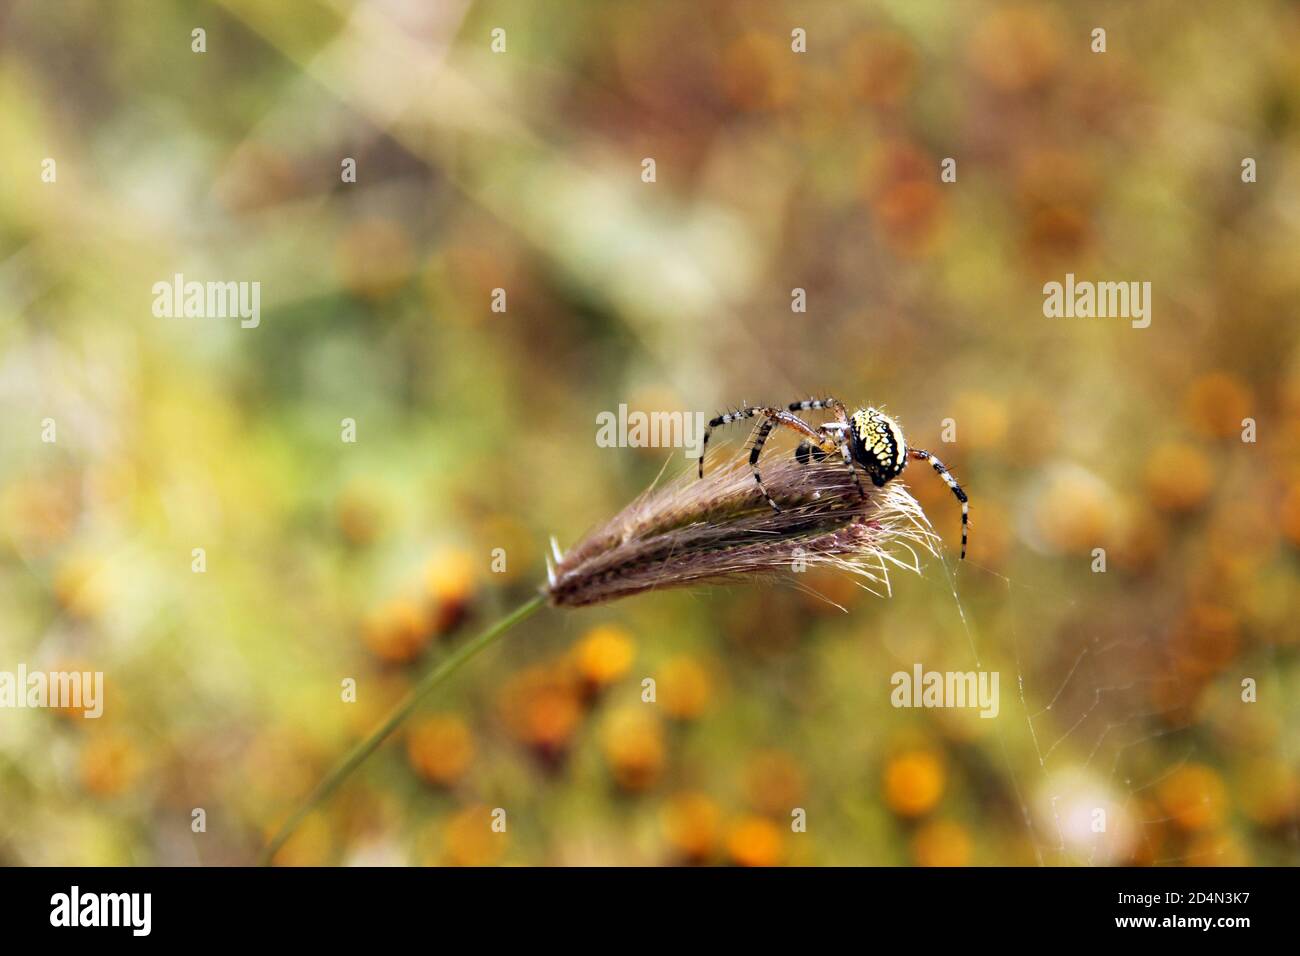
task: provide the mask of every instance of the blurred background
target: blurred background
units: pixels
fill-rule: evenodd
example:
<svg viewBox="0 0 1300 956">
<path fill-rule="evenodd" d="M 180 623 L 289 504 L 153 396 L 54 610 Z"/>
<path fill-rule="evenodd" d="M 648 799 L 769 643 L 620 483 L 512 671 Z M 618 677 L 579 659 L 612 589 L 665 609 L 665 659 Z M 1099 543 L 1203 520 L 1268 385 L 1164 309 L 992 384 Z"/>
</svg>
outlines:
<svg viewBox="0 0 1300 956">
<path fill-rule="evenodd" d="M 608 410 L 699 411 L 827 393 L 897 414 L 913 444 L 940 453 L 972 495 L 970 560 L 955 561 L 959 510 L 944 485 L 919 467 L 904 476 L 948 545 L 882 599 L 835 575 L 651 595 L 585 611 L 542 611 L 455 677 L 283 848 L 280 864 L 1297 864 L 1300 574 L 1300 268 L 1300 11 L 1294 3 L 825 3 L 118 2 L 9 0 L 0 9 L 0 666 L 103 671 L 106 713 L 97 721 L 52 710 L 0 710 L 0 864 L 244 864 L 340 755 L 446 650 L 536 591 L 550 534 L 566 548 L 664 473 L 695 468 L 679 449 L 598 448 L 595 416 Z M 998 670 L 1001 712 L 893 709 L 889 676 L 921 662 L 927 670 Z M 1152 282 L 1152 322 L 1044 318 L 1042 286 L 1069 273 L 1091 280 Z M 153 283 L 186 279 L 261 282 L 261 323 L 154 317 Z M 734 457 L 746 434 L 736 428 L 713 461 Z"/>
</svg>

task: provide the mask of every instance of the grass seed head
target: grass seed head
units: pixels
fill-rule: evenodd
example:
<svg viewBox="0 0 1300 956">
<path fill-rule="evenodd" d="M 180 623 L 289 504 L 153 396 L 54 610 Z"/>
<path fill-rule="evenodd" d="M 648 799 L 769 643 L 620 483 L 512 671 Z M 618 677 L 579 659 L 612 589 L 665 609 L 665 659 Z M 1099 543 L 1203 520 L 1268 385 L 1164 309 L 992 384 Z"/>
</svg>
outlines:
<svg viewBox="0 0 1300 956">
<path fill-rule="evenodd" d="M 552 605 L 570 607 L 588 606 L 655 589 L 739 581 L 755 575 L 799 571 L 826 564 L 857 576 L 868 590 L 889 592 L 889 566 L 919 571 L 919 550 L 935 551 L 936 538 L 919 506 L 898 480 L 878 489 L 864 482 L 865 499 L 841 462 L 801 463 L 788 459 L 764 463 L 763 482 L 782 511 L 774 512 L 763 499 L 749 468 L 739 464 L 716 470 L 701 480 L 688 474 L 662 489 L 653 487 L 563 555 L 558 554 L 545 591 Z"/>
</svg>

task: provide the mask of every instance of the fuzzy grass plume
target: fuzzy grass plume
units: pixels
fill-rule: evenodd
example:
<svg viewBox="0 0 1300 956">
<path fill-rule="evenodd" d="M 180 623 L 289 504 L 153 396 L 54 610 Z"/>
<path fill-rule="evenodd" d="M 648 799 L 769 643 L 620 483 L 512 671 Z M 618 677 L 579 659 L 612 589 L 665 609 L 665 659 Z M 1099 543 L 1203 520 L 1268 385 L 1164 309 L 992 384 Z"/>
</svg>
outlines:
<svg viewBox="0 0 1300 956">
<path fill-rule="evenodd" d="M 889 566 L 918 571 L 918 549 L 934 552 L 936 537 L 918 504 L 898 481 L 879 489 L 864 482 L 865 499 L 840 461 L 803 464 L 788 458 L 764 463 L 763 482 L 782 510 L 775 513 L 764 500 L 748 467 L 735 462 L 700 479 L 688 474 L 663 489 L 652 488 L 562 556 L 558 549 L 545 592 L 552 605 L 563 607 L 587 606 L 655 589 L 734 581 L 746 576 L 828 565 L 858 576 L 869 590 L 889 589 Z"/>
</svg>

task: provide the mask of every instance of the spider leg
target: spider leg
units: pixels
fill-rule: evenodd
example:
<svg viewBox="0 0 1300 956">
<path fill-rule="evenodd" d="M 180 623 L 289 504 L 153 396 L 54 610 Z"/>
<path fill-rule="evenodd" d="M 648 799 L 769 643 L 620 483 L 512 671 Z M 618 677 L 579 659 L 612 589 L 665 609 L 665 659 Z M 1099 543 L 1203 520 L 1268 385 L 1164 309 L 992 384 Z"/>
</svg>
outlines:
<svg viewBox="0 0 1300 956">
<path fill-rule="evenodd" d="M 845 466 L 848 470 L 861 499 L 866 499 L 866 493 L 854 464 L 851 449 L 851 440 L 847 431 L 840 431 L 839 446 Z"/>
<path fill-rule="evenodd" d="M 908 454 L 915 459 L 929 461 L 936 472 L 942 478 L 952 491 L 954 495 L 961 504 L 962 512 L 962 534 L 961 559 L 964 559 L 967 547 L 968 515 L 968 496 L 945 466 L 937 457 L 926 451 L 918 449 L 909 449 Z"/>
<path fill-rule="evenodd" d="M 704 471 L 704 459 L 711 433 L 714 428 L 749 418 L 764 412 L 764 408 L 760 406 L 750 406 L 720 415 L 710 421 L 704 431 L 698 467 L 699 478 L 703 479 Z"/>
<path fill-rule="evenodd" d="M 792 403 L 788 406 L 791 412 L 813 409 L 831 409 L 836 414 L 838 421 L 822 426 L 821 431 L 825 434 L 832 428 L 840 433 L 837 437 L 832 437 L 840 451 L 845 465 L 861 498 L 866 499 L 866 493 L 854 464 L 851 448 L 852 427 L 848 417 L 847 410 L 843 403 L 833 396 L 820 399 L 810 399 Z"/>
<path fill-rule="evenodd" d="M 778 425 L 786 427 L 804 436 L 809 443 L 814 444 L 825 451 L 828 445 L 833 446 L 833 440 L 822 430 L 810 425 L 790 412 L 771 407 L 760 409 L 765 418 L 756 430 L 749 460 L 756 484 L 771 508 L 779 513 L 781 509 L 771 497 L 763 484 L 757 464 L 763 447 L 771 431 Z"/>
<path fill-rule="evenodd" d="M 847 416 L 844 404 L 834 397 L 829 397 L 821 399 L 810 399 L 791 403 L 788 407 L 788 411 L 795 412 L 808 410 L 833 409 L 841 420 L 847 422 Z"/>
</svg>

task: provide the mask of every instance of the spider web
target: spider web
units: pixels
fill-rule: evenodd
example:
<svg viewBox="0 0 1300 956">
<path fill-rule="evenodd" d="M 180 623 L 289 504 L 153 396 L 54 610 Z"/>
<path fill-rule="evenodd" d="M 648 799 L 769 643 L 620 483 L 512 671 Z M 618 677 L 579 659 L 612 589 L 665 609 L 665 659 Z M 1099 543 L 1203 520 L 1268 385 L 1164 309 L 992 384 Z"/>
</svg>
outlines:
<svg viewBox="0 0 1300 956">
<path fill-rule="evenodd" d="M 982 656 L 1011 659 L 1016 676 L 1013 693 L 1003 685 L 1002 707 L 993 735 L 1016 811 L 1038 865 L 1204 865 L 1250 862 L 1236 857 L 1221 839 L 1198 842 L 1195 823 L 1202 808 L 1210 820 L 1223 813 L 1223 799 L 1177 788 L 1169 795 L 1161 790 L 1194 765 L 1204 764 L 1217 774 L 1231 755 L 1196 707 L 1196 683 L 1178 671 L 1178 653 L 1163 633 L 1106 634 L 1106 623 L 1072 620 L 1057 630 L 1050 622 L 1059 607 L 1078 613 L 1083 603 L 1063 593 L 1028 587 L 990 569 L 966 561 L 965 568 L 998 581 L 1005 600 L 1005 628 L 981 633 L 971 624 L 949 559 L 941 554 L 945 579 L 977 669 L 983 666 Z M 1281 699 L 1282 679 L 1274 645 L 1262 654 L 1228 670 L 1204 686 L 1203 693 L 1240 702 L 1236 675 L 1268 672 L 1259 693 Z M 1294 864 L 1300 857 L 1300 833 L 1293 813 L 1274 835 L 1280 860 Z M 1277 757 L 1286 769 L 1295 764 L 1286 732 L 1248 756 Z M 1034 643 L 1024 631 L 1038 621 L 1044 634 L 1059 630 L 1056 639 Z"/>
</svg>

